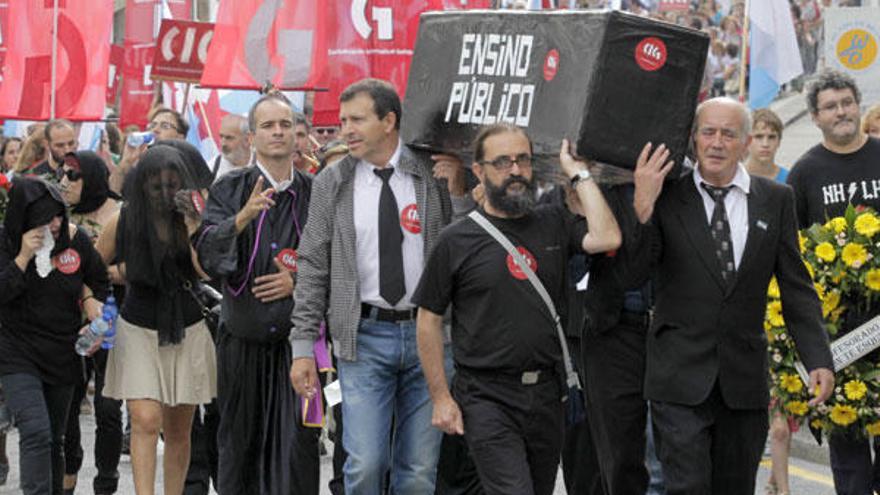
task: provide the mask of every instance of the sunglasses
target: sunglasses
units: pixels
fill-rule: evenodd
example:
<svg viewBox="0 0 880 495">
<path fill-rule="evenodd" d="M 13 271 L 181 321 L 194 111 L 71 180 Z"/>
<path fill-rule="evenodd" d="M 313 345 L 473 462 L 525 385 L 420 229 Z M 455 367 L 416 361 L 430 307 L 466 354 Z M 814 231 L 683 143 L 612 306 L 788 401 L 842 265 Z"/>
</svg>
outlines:
<svg viewBox="0 0 880 495">
<path fill-rule="evenodd" d="M 320 135 L 326 134 L 331 135 L 335 134 L 337 129 L 333 128 L 315 128 L 315 132 Z"/>
<path fill-rule="evenodd" d="M 68 180 L 72 182 L 82 179 L 83 175 L 81 171 L 70 168 L 68 169 L 58 168 L 58 178 L 59 180 L 64 177 L 67 177 Z"/>
</svg>

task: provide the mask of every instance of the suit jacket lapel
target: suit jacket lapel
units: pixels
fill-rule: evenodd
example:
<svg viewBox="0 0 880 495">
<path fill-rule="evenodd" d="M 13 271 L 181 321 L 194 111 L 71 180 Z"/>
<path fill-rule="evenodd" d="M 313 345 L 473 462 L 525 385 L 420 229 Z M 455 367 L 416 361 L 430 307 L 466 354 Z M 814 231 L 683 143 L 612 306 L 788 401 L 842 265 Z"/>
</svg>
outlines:
<svg viewBox="0 0 880 495">
<path fill-rule="evenodd" d="M 740 273 L 744 273 L 754 261 L 760 252 L 761 245 L 768 226 L 768 217 L 766 209 L 766 195 L 762 185 L 759 181 L 752 179 L 750 186 L 750 191 L 747 196 L 748 212 L 748 234 L 742 257 L 739 264 L 734 281 L 729 287 L 729 291 L 733 289 L 739 280 Z"/>
<path fill-rule="evenodd" d="M 678 211 L 678 216 L 683 228 L 694 247 L 700 259 L 719 287 L 723 290 L 725 285 L 721 275 L 721 266 L 715 254 L 715 243 L 711 235 L 702 198 L 699 194 L 693 181 L 692 175 L 687 175 L 680 180 L 677 187 L 681 188 L 678 196 L 681 200 Z"/>
</svg>

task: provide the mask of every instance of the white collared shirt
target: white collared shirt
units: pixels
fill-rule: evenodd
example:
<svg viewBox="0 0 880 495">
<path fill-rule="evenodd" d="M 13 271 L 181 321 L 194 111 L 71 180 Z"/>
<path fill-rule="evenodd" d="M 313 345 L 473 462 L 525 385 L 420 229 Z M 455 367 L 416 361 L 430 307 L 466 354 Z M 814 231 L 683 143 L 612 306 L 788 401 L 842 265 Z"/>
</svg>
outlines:
<svg viewBox="0 0 880 495">
<path fill-rule="evenodd" d="M 256 158 L 254 162 L 264 176 L 269 182 L 272 188 L 277 192 L 281 192 L 285 190 L 293 183 L 293 179 L 295 176 L 295 167 L 291 161 L 291 169 L 289 178 L 280 182 L 276 181 L 265 167 Z"/>
<path fill-rule="evenodd" d="M 406 293 L 393 308 L 381 297 L 379 287 L 379 220 L 378 213 L 380 197 L 383 181 L 372 171 L 378 167 L 361 159 L 356 166 L 354 182 L 354 220 L 356 235 L 357 262 L 361 302 L 388 309 L 409 309 L 413 307 L 410 299 L 416 287 L 423 268 L 423 239 L 420 228 L 414 228 L 414 222 L 419 220 L 413 177 L 398 167 L 403 144 L 400 140 L 396 149 L 388 165 L 394 167 L 394 172 L 389 180 L 389 184 L 394 194 L 398 207 L 400 218 L 407 214 L 406 221 L 401 223 L 403 235 L 402 248 Z"/>
<path fill-rule="evenodd" d="M 749 231 L 748 212 L 748 197 L 751 179 L 742 165 L 738 164 L 736 173 L 732 181 L 723 187 L 734 186 L 724 199 L 724 204 L 730 226 L 735 268 L 739 268 Z M 711 195 L 699 184 L 703 183 L 713 185 L 702 178 L 699 165 L 694 170 L 693 177 L 697 190 L 703 200 L 706 214 L 707 224 L 711 225 L 711 220 L 715 206 L 715 202 Z"/>
</svg>

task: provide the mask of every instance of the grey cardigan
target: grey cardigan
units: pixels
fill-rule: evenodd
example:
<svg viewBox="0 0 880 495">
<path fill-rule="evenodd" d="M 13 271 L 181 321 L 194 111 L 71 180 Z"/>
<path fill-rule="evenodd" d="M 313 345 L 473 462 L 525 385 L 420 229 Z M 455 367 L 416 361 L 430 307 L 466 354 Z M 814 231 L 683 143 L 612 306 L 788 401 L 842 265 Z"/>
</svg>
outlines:
<svg viewBox="0 0 880 495">
<path fill-rule="evenodd" d="M 349 155 L 335 165 L 323 171 L 314 179 L 308 218 L 299 248 L 297 281 L 294 294 L 295 306 L 291 317 L 293 327 L 290 337 L 293 358 L 313 357 L 313 344 L 317 340 L 320 323 L 326 319 L 334 344 L 334 354 L 341 359 L 354 361 L 357 357 L 356 340 L 361 311 L 358 270 L 356 259 L 356 232 L 354 224 L 353 193 L 356 166 L 359 160 Z M 399 166 L 401 170 L 413 175 L 418 211 L 421 222 L 426 261 L 442 229 L 453 219 L 453 206 L 446 185 L 434 179 L 432 172 L 433 164 L 427 154 L 415 151 L 404 145 L 401 151 Z M 455 198 L 455 217 L 464 216 L 474 205 L 473 200 L 467 198 Z"/>
</svg>

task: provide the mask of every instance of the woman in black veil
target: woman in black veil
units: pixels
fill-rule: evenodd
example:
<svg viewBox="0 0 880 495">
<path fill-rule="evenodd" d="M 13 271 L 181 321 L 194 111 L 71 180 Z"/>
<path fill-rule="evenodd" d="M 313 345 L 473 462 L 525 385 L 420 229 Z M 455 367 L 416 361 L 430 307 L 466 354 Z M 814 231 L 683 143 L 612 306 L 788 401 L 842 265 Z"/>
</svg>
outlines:
<svg viewBox="0 0 880 495">
<path fill-rule="evenodd" d="M 136 494 L 152 494 L 154 490 L 157 440 L 161 428 L 165 446 L 163 462 L 165 493 L 182 493 L 190 455 L 190 432 L 194 410 L 199 404 L 208 403 L 216 394 L 216 368 L 213 342 L 193 292 L 199 278 L 199 269 L 191 250 L 184 216 L 175 205 L 176 193 L 195 189 L 182 152 L 172 146 L 154 146 L 146 151 L 131 174 L 126 179 L 124 194 L 126 201 L 118 217 L 105 226 L 98 243 L 98 250 L 106 261 L 118 256 L 126 283 L 126 299 L 120 311 L 116 341 L 108 359 L 105 396 L 127 400 L 132 421 L 131 454 Z"/>
</svg>

